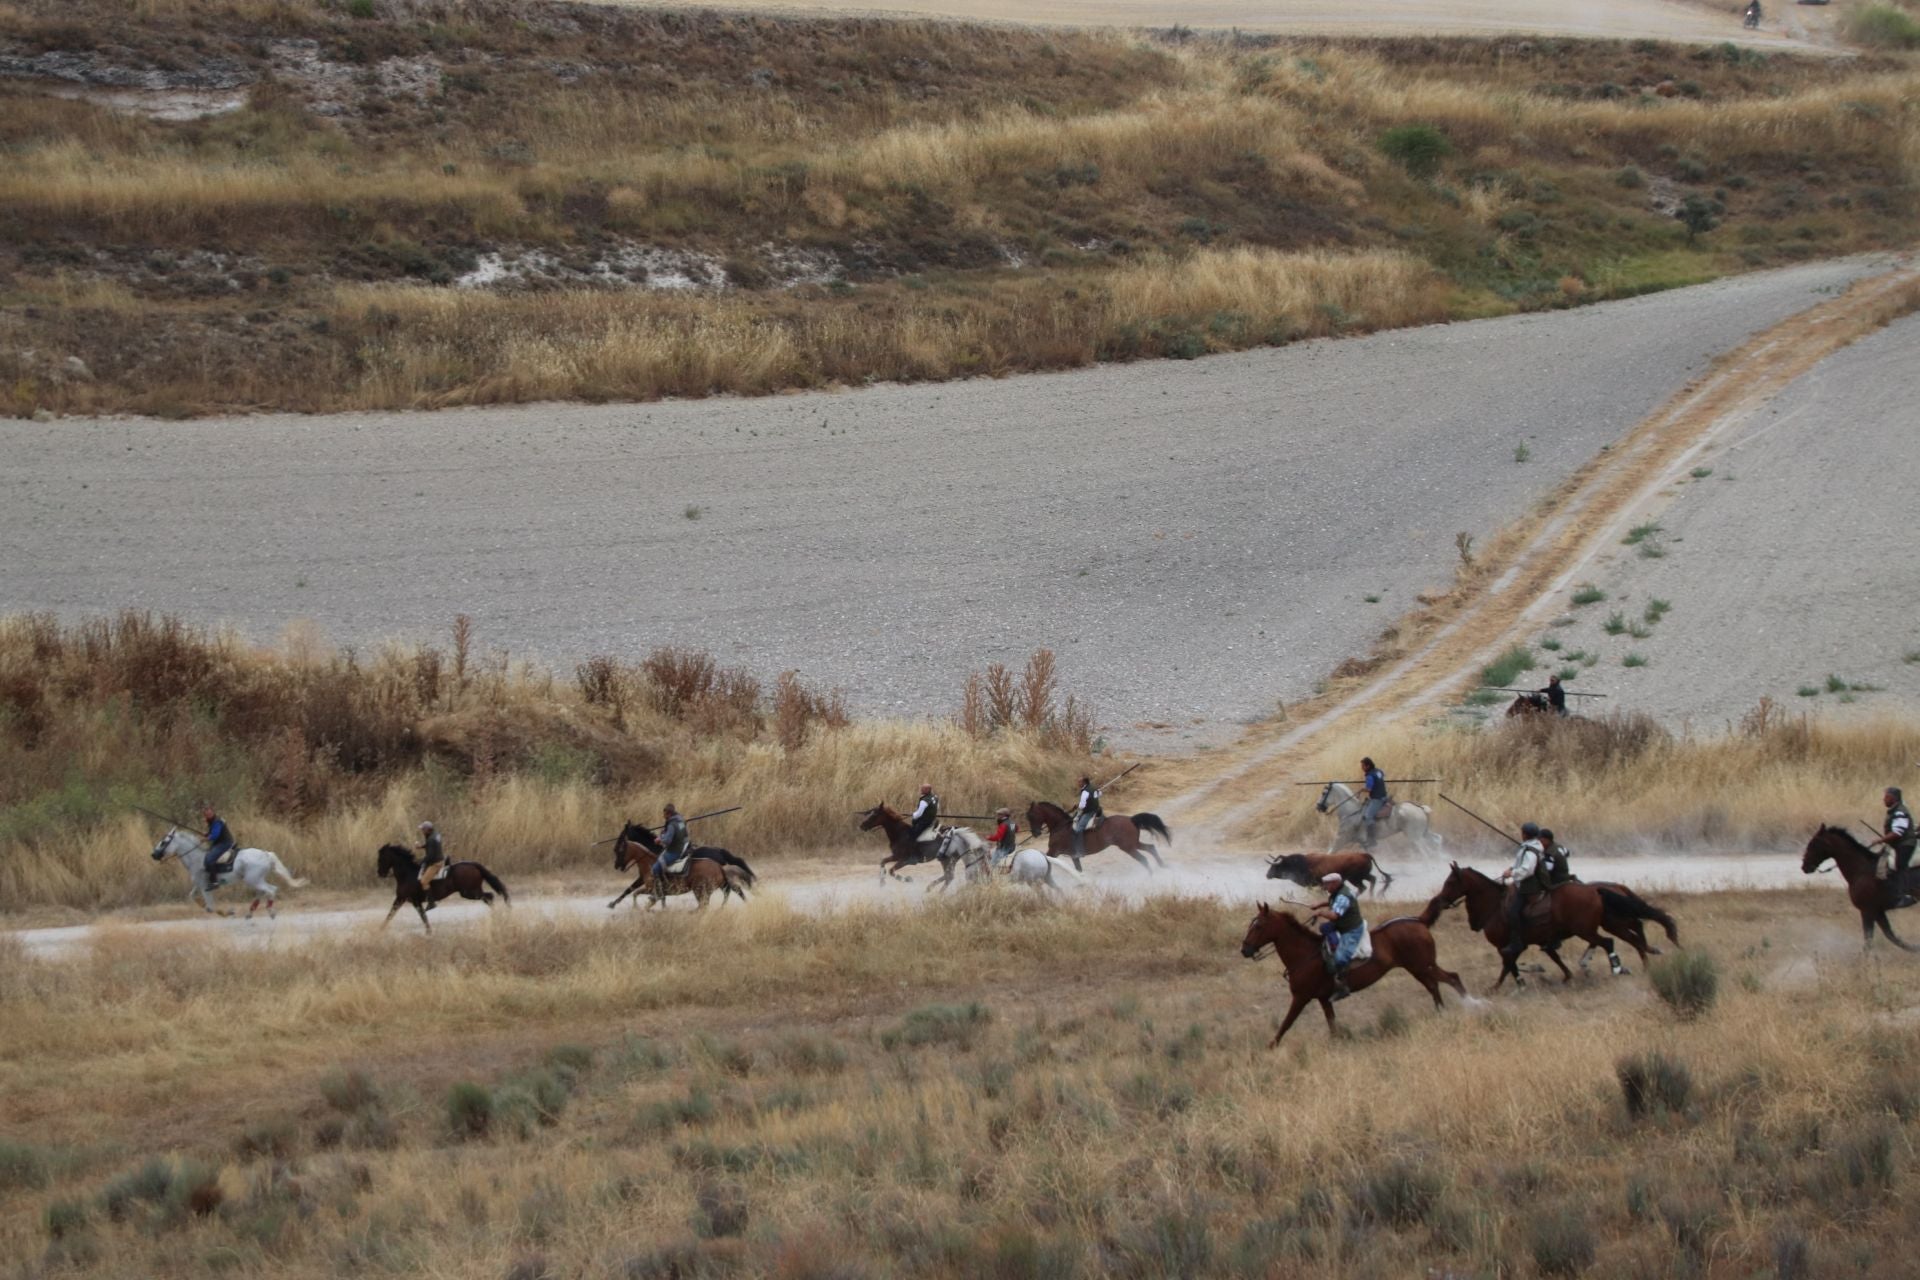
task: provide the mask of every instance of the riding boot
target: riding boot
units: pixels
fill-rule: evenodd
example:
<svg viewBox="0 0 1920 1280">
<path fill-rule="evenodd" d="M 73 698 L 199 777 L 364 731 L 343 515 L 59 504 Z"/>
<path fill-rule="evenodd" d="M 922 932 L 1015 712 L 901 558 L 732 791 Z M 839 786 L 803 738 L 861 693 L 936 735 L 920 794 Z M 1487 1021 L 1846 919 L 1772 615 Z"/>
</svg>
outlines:
<svg viewBox="0 0 1920 1280">
<path fill-rule="evenodd" d="M 1080 864 L 1080 860 L 1084 853 L 1085 836 L 1082 830 L 1076 826 L 1072 831 L 1072 855 L 1077 869 Z"/>
<path fill-rule="evenodd" d="M 1353 994 L 1348 984 L 1345 968 L 1338 968 L 1333 971 L 1334 990 L 1331 996 L 1332 1000 L 1336 1001 L 1344 999 Z"/>
<path fill-rule="evenodd" d="M 1364 824 L 1361 841 L 1363 849 L 1370 851 L 1374 846 L 1376 841 L 1377 823 L 1370 821 Z"/>
</svg>

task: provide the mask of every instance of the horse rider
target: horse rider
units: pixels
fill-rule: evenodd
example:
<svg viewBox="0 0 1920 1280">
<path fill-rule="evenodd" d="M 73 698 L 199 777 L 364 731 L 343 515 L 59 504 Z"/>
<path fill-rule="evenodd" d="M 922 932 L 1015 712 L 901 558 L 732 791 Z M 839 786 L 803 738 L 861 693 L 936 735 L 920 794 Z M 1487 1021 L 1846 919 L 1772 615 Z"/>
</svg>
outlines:
<svg viewBox="0 0 1920 1280">
<path fill-rule="evenodd" d="M 433 822 L 425 820 L 418 825 L 422 840 L 414 847 L 422 851 L 422 863 L 419 875 L 419 882 L 423 897 L 427 899 L 427 905 L 431 906 L 430 885 L 440 866 L 446 862 L 441 836 Z"/>
<path fill-rule="evenodd" d="M 663 824 L 657 836 L 663 852 L 658 856 L 651 878 L 651 895 L 656 903 L 664 903 L 666 895 L 666 877 L 683 874 L 688 866 L 690 847 L 690 834 L 686 823 L 673 804 L 669 803 L 663 807 Z"/>
<path fill-rule="evenodd" d="M 910 836 L 915 841 L 926 839 L 928 833 L 934 829 L 938 821 L 939 811 L 939 799 L 930 783 L 923 783 L 920 787 L 919 799 L 910 819 Z"/>
<path fill-rule="evenodd" d="M 991 858 L 996 862 L 1011 859 L 1017 842 L 1018 828 L 1009 808 L 1003 806 L 996 810 L 997 825 L 989 839 L 992 850 Z"/>
<path fill-rule="evenodd" d="M 1905 806 L 1901 789 L 1897 787 L 1887 787 L 1883 794 L 1883 804 L 1887 811 L 1884 832 L 1879 842 L 1883 846 L 1875 872 L 1879 878 L 1885 880 L 1895 871 L 1905 872 L 1913 858 L 1920 831 L 1916 830 L 1911 814 Z"/>
<path fill-rule="evenodd" d="M 1104 820 L 1100 790 L 1094 787 L 1089 776 L 1083 776 L 1078 783 L 1079 792 L 1072 820 L 1072 856 L 1076 870 L 1081 869 L 1081 860 L 1085 852 L 1085 832 Z"/>
<path fill-rule="evenodd" d="M 1322 877 L 1322 883 L 1329 895 L 1327 902 L 1312 909 L 1313 918 L 1322 921 L 1322 930 L 1328 942 L 1327 966 L 1335 984 L 1333 999 L 1342 999 L 1351 994 L 1345 972 L 1364 936 L 1364 923 L 1356 890 L 1337 873 L 1329 873 Z"/>
<path fill-rule="evenodd" d="M 1544 850 L 1540 827 L 1532 822 L 1525 822 L 1521 829 L 1522 839 L 1512 864 L 1502 875 L 1502 880 L 1509 881 L 1512 886 L 1505 905 L 1509 939 L 1501 954 L 1509 960 L 1517 959 L 1525 948 L 1524 923 L 1526 909 L 1546 888 L 1540 873 Z"/>
<path fill-rule="evenodd" d="M 1363 774 L 1362 793 L 1365 798 L 1361 816 L 1361 848 L 1371 851 L 1375 843 L 1377 823 L 1383 810 L 1390 801 L 1384 771 L 1378 768 L 1371 757 L 1362 757 L 1361 766 Z"/>
<path fill-rule="evenodd" d="M 205 804 L 202 810 L 202 816 L 207 826 L 205 837 L 208 846 L 204 862 L 204 870 L 209 885 L 217 885 L 221 862 L 235 850 L 237 843 L 228 826 L 211 804 Z"/>
<path fill-rule="evenodd" d="M 1554 834 L 1550 829 L 1540 828 L 1539 837 L 1543 850 L 1540 873 L 1541 879 L 1549 890 L 1574 880 L 1569 863 L 1570 850 L 1558 844 Z"/>
<path fill-rule="evenodd" d="M 1552 675 L 1547 686 L 1534 692 L 1545 697 L 1554 714 L 1565 717 L 1567 713 L 1567 695 L 1559 675 Z"/>
</svg>

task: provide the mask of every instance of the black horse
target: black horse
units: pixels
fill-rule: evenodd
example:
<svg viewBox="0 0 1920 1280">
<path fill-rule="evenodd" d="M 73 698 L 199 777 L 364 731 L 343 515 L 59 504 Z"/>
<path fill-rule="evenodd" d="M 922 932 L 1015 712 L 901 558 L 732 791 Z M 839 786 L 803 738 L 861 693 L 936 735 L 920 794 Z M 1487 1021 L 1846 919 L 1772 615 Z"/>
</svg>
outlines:
<svg viewBox="0 0 1920 1280">
<path fill-rule="evenodd" d="M 485 867 L 474 861 L 453 862 L 444 875 L 435 878 L 424 891 L 419 880 L 421 864 L 407 848 L 389 843 L 380 848 L 376 873 L 383 878 L 391 876 L 395 879 L 396 898 L 383 924 L 383 929 L 403 905 L 413 904 L 428 932 L 427 908 L 441 900 L 455 895 L 472 900 L 480 900 L 491 908 L 496 892 L 503 903 L 510 905 L 510 896 L 505 885 Z"/>
<path fill-rule="evenodd" d="M 720 869 L 723 906 L 727 896 L 736 894 L 745 902 L 748 896 L 737 880 L 752 888 L 758 879 L 750 866 L 741 858 L 722 848 L 692 845 L 688 852 L 688 867 L 697 859 L 715 863 Z M 629 820 L 615 842 L 613 858 L 616 870 L 624 871 L 642 861 L 631 856 L 627 843 L 631 842 L 656 858 L 665 852 L 653 831 Z M 624 891 L 608 904 L 610 909 L 648 884 L 653 864 L 650 860 L 639 868 L 641 874 Z M 738 876 L 726 873 L 728 868 L 736 869 Z"/>
</svg>

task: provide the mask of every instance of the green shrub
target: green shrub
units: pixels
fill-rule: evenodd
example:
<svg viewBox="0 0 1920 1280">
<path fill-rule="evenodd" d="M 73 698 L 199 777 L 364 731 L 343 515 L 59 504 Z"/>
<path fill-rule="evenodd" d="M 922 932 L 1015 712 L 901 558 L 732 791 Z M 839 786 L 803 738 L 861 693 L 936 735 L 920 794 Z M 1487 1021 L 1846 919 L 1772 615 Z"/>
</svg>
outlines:
<svg viewBox="0 0 1920 1280">
<path fill-rule="evenodd" d="M 109 1218 L 116 1221 L 124 1220 L 137 1205 L 158 1203 L 164 1201 L 172 1185 L 173 1169 L 165 1160 L 154 1158 L 109 1183 L 98 1195 L 98 1205 Z"/>
<path fill-rule="evenodd" d="M 353 1113 L 376 1105 L 380 1099 L 372 1080 L 362 1070 L 336 1071 L 323 1079 L 320 1085 L 321 1095 L 330 1107 L 340 1112 Z"/>
<path fill-rule="evenodd" d="M 882 1033 L 881 1042 L 886 1049 L 901 1047 L 913 1048 L 933 1044 L 949 1044 L 963 1048 L 970 1047 L 977 1035 L 992 1019 L 991 1011 L 981 1004 L 970 1003 L 965 1005 L 931 1005 L 909 1012 L 899 1025 Z"/>
<path fill-rule="evenodd" d="M 1597 1248 L 1595 1233 L 1583 1213 L 1572 1207 L 1563 1207 L 1556 1210 L 1535 1212 L 1528 1217 L 1529 1246 L 1536 1264 L 1542 1274 L 1552 1276 L 1582 1276 L 1592 1264 Z"/>
<path fill-rule="evenodd" d="M 485 1136 L 490 1129 L 494 1116 L 495 1102 L 492 1092 L 485 1086 L 469 1081 L 462 1081 L 450 1086 L 445 1099 L 445 1106 L 449 1127 L 457 1137 L 476 1138 Z"/>
<path fill-rule="evenodd" d="M 1603 630 L 1609 635 L 1617 636 L 1624 633 L 1628 627 L 1624 614 L 1618 610 L 1611 614 L 1603 625 Z"/>
<path fill-rule="evenodd" d="M 76 1200 L 63 1199 L 50 1202 L 44 1212 L 43 1223 L 49 1239 L 57 1240 L 70 1239 L 85 1229 L 88 1219 L 88 1211 L 84 1203 Z"/>
<path fill-rule="evenodd" d="M 1650 661 L 1645 655 L 1635 652 L 1630 652 L 1622 658 L 1622 666 L 1629 668 L 1641 668 L 1649 665 Z"/>
<path fill-rule="evenodd" d="M 1846 21 L 1846 34 L 1852 41 L 1872 47 L 1886 49 L 1920 49 L 1920 22 L 1902 10 L 1886 4 L 1875 4 L 1853 12 Z"/>
<path fill-rule="evenodd" d="M 1537 665 L 1536 655 L 1525 645 L 1513 645 L 1482 670 L 1482 685 L 1497 687 L 1506 687 L 1522 673 L 1534 669 Z"/>
<path fill-rule="evenodd" d="M 49 1172 L 46 1158 L 37 1148 L 12 1141 L 0 1140 L 0 1194 L 16 1189 L 41 1189 L 49 1183 Z"/>
<path fill-rule="evenodd" d="M 1657 1051 L 1622 1058 L 1616 1065 L 1616 1074 L 1629 1115 L 1636 1117 L 1683 1112 L 1690 1098 L 1693 1084 L 1691 1074 L 1685 1064 Z"/>
<path fill-rule="evenodd" d="M 1432 177 L 1453 148 L 1443 133 L 1432 125 L 1412 124 L 1394 127 L 1381 134 L 1376 145 L 1381 152 L 1416 178 L 1425 179 Z"/>
<path fill-rule="evenodd" d="M 1382 1224 L 1403 1227 L 1417 1225 L 1428 1220 L 1440 1198 L 1445 1185 L 1439 1175 L 1414 1160 L 1400 1157 L 1367 1174 L 1349 1192 L 1357 1214 L 1363 1219 Z"/>
<path fill-rule="evenodd" d="M 353 17 L 360 19 L 372 19 L 375 15 L 375 7 L 374 0 L 349 0 L 347 7 L 349 14 Z"/>
<path fill-rule="evenodd" d="M 1571 598 L 1571 603 L 1576 606 L 1582 606 L 1607 600 L 1607 593 L 1595 584 L 1587 583 L 1577 587 Z"/>
</svg>

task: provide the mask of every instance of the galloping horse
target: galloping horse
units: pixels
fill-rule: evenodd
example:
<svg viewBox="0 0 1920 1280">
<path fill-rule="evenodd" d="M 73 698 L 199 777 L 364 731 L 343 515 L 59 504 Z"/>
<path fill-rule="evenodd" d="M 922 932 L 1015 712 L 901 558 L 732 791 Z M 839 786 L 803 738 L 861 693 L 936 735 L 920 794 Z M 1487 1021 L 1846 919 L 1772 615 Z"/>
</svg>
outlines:
<svg viewBox="0 0 1920 1280">
<path fill-rule="evenodd" d="M 1142 839 L 1141 832 L 1153 833 L 1171 843 L 1171 833 L 1160 818 L 1153 813 L 1144 812 L 1126 816 L 1108 816 L 1084 833 L 1084 857 L 1110 847 L 1117 848 L 1152 873 L 1153 867 L 1141 853 L 1149 854 L 1163 869 L 1167 866 L 1155 845 Z M 1065 810 L 1049 801 L 1037 799 L 1030 802 L 1026 817 L 1029 832 L 1037 832 L 1044 826 L 1048 832 L 1047 856 L 1073 858 L 1072 820 Z"/>
<path fill-rule="evenodd" d="M 1505 718 L 1513 718 L 1553 714 L 1554 708 L 1544 693 L 1523 693 L 1515 698 L 1505 711 Z"/>
<path fill-rule="evenodd" d="M 721 892 L 723 907 L 728 897 L 735 895 L 747 902 L 746 888 L 758 879 L 744 860 L 724 849 L 696 845 L 689 849 L 686 870 L 677 876 L 664 876 L 663 896 L 694 895 L 699 909 L 705 909 L 713 892 Z M 612 909 L 629 896 L 643 890 L 651 895 L 654 870 L 664 852 L 653 831 L 629 821 L 614 842 L 614 869 L 640 868 L 636 879 L 607 906 Z"/>
<path fill-rule="evenodd" d="M 1276 1048 L 1309 1001 L 1319 1001 L 1331 1035 L 1336 1027 L 1331 998 L 1336 986 L 1326 966 L 1320 934 L 1285 911 L 1274 911 L 1262 902 L 1244 938 L 1240 953 L 1247 959 L 1255 959 L 1267 945 L 1272 945 L 1281 960 L 1291 992 L 1291 1005 L 1269 1047 Z M 1396 968 L 1405 969 L 1427 989 L 1437 1010 L 1444 1007 L 1439 988 L 1445 982 L 1464 998 L 1466 990 L 1458 975 L 1437 965 L 1435 942 L 1427 923 L 1412 917 L 1399 917 L 1369 930 L 1374 954 L 1366 960 L 1351 964 L 1345 972 L 1350 992 L 1358 993 Z"/>
<path fill-rule="evenodd" d="M 1394 878 L 1378 864 L 1371 854 L 1361 852 L 1320 854 L 1308 853 L 1289 854 L 1270 859 L 1266 878 L 1287 881 L 1308 888 L 1318 888 L 1326 874 L 1338 874 L 1362 892 L 1370 890 L 1376 875 L 1380 878 L 1382 891 L 1389 889 Z"/>
<path fill-rule="evenodd" d="M 1345 844 L 1358 843 L 1362 833 L 1364 801 L 1342 782 L 1328 782 L 1315 806 L 1317 812 L 1334 814 L 1337 818 L 1336 834 L 1328 852 L 1335 852 Z M 1443 846 L 1443 838 L 1430 826 L 1431 812 L 1427 806 L 1395 800 L 1389 815 L 1377 825 L 1384 828 L 1383 834 L 1402 834 L 1417 848 L 1439 852 Z"/>
<path fill-rule="evenodd" d="M 1063 901 L 1067 895 L 1053 879 L 1056 870 L 1078 878 L 1081 874 L 1032 847 L 1017 850 L 1008 863 L 1007 872 L 1013 884 L 1030 886 L 1043 898 L 1050 892 Z"/>
<path fill-rule="evenodd" d="M 453 862 L 423 890 L 419 880 L 421 865 L 409 849 L 388 843 L 378 851 L 377 875 L 382 878 L 393 876 L 396 890 L 394 902 L 383 922 L 383 929 L 403 905 L 412 904 L 426 929 L 432 931 L 427 916 L 427 906 L 456 894 L 465 899 L 481 901 L 491 908 L 495 893 L 509 906 L 510 896 L 505 885 L 480 863 L 470 860 Z"/>
<path fill-rule="evenodd" d="M 1901 941 L 1891 929 L 1886 913 L 1910 904 L 1920 886 L 1920 867 L 1910 868 L 1896 877 L 1883 881 L 1876 876 L 1877 856 L 1842 827 L 1823 826 L 1812 836 L 1803 854 L 1802 873 L 1814 874 L 1831 859 L 1847 884 L 1849 900 L 1861 916 L 1864 948 L 1870 946 L 1876 924 L 1887 940 L 1906 952 L 1920 949 Z"/>
<path fill-rule="evenodd" d="M 264 901 L 271 917 L 277 915 L 277 889 L 268 876 L 277 875 L 291 888 L 305 887 L 307 881 L 294 876 L 274 853 L 256 848 L 241 848 L 235 852 L 230 867 L 218 875 L 216 883 L 209 883 L 205 867 L 206 839 L 196 834 L 174 827 L 162 837 L 150 853 L 156 863 L 170 857 L 178 859 L 190 875 L 189 901 L 199 900 L 204 910 L 230 917 L 231 911 L 212 907 L 212 893 L 237 879 L 245 883 L 255 896 L 247 911 L 249 918 Z"/>
<path fill-rule="evenodd" d="M 859 825 L 861 831 L 881 829 L 888 840 L 890 853 L 880 864 L 882 883 L 888 875 L 904 880 L 898 873 L 901 868 L 932 861 L 942 866 L 942 877 L 928 885 L 927 890 L 952 884 L 955 865 L 965 864 L 968 882 L 972 883 L 990 874 L 986 844 L 974 832 L 962 827 L 943 827 L 929 839 L 916 839 L 912 833 L 911 824 L 883 802 L 865 812 Z"/>
<path fill-rule="evenodd" d="M 1614 977 L 1628 973 L 1615 951 L 1614 939 L 1600 930 L 1615 928 L 1613 923 L 1654 919 L 1671 931 L 1672 921 L 1666 913 L 1631 894 L 1575 881 L 1561 885 L 1551 892 L 1548 912 L 1543 916 L 1530 913 L 1523 922 L 1526 944 L 1540 946 L 1562 972 L 1564 982 L 1571 982 L 1572 974 L 1558 954 L 1558 944 L 1575 936 L 1605 951 Z M 1510 973 L 1519 986 L 1525 986 L 1514 959 L 1504 955 L 1509 936 L 1505 906 L 1507 887 L 1477 870 L 1454 863 L 1442 888 L 1419 917 L 1431 926 L 1442 911 L 1466 899 L 1469 925 L 1502 953 L 1502 968 L 1493 990 L 1498 990 Z M 1645 953 L 1639 942 L 1635 950 Z"/>
</svg>

